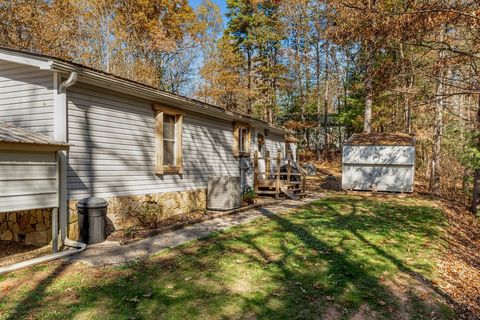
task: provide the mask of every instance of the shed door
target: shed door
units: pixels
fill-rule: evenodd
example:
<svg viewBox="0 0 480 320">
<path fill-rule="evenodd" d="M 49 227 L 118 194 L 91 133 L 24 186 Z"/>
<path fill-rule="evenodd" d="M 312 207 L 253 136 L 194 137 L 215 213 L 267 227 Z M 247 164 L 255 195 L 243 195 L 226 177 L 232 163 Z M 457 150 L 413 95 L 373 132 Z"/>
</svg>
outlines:
<svg viewBox="0 0 480 320">
<path fill-rule="evenodd" d="M 8 212 L 26 210 L 38 208 L 44 208 L 57 207 L 57 189 L 56 156 L 54 152 L 7 151 L 0 151 L 0 212 Z"/>
<path fill-rule="evenodd" d="M 363 190 L 389 191 L 396 192 L 413 192 L 413 184 L 415 160 L 415 148 L 412 146 L 352 146 L 346 145 L 343 149 L 343 160 L 342 186 L 344 189 Z"/>
</svg>

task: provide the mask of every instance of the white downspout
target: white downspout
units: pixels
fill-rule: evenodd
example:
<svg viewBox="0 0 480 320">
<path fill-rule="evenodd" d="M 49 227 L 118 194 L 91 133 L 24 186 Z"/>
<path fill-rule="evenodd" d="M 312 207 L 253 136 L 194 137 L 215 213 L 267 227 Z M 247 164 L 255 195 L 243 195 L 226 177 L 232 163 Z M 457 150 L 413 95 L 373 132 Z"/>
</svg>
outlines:
<svg viewBox="0 0 480 320">
<path fill-rule="evenodd" d="M 76 72 L 72 72 L 67 80 L 61 83 L 60 73 L 55 72 L 54 75 L 54 138 L 59 141 L 68 142 L 67 113 L 68 105 L 67 107 L 66 90 L 76 83 L 78 76 Z M 67 198 L 67 167 L 68 163 L 67 158 L 67 152 L 63 150 L 58 152 L 58 156 L 59 182 L 59 219 L 61 239 L 62 243 L 64 243 L 67 236 L 67 221 L 68 217 Z"/>
<path fill-rule="evenodd" d="M 77 82 L 77 78 L 78 76 L 77 72 L 72 72 L 69 77 L 68 79 L 61 83 L 58 90 L 59 90 L 59 93 L 66 93 L 66 89 L 73 85 Z"/>
</svg>

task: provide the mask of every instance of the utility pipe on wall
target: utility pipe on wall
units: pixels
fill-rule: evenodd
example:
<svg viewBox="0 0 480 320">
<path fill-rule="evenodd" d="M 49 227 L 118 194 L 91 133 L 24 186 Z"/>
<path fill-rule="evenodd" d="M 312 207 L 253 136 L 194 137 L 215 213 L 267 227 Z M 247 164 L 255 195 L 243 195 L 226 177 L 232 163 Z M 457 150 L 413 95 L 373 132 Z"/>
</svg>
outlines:
<svg viewBox="0 0 480 320">
<path fill-rule="evenodd" d="M 71 240 L 67 238 L 64 240 L 64 244 L 71 247 L 74 247 L 75 249 L 63 251 L 40 257 L 17 263 L 5 266 L 6 267 L 0 267 L 0 275 L 6 273 L 16 271 L 28 267 L 58 259 L 62 258 L 84 251 L 87 247 L 87 245 L 83 243 Z"/>
</svg>

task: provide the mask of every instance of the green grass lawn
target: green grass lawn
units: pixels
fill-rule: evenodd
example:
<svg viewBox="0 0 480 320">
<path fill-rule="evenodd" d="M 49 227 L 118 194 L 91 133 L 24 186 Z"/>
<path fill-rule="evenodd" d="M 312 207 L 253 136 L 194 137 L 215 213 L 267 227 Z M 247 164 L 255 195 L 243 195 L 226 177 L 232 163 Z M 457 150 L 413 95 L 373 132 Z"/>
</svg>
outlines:
<svg viewBox="0 0 480 320">
<path fill-rule="evenodd" d="M 436 275 L 435 265 L 442 254 L 443 246 L 441 235 L 447 226 L 442 214 L 430 201 L 413 198 L 365 198 L 357 196 L 336 195 L 328 197 L 291 213 L 279 215 L 264 209 L 265 218 L 159 254 L 144 261 L 138 261 L 124 266 L 95 269 L 77 265 L 47 264 L 0 277 L 0 319 L 38 318 L 43 319 L 307 319 L 447 319 L 455 317 L 431 284 Z"/>
</svg>

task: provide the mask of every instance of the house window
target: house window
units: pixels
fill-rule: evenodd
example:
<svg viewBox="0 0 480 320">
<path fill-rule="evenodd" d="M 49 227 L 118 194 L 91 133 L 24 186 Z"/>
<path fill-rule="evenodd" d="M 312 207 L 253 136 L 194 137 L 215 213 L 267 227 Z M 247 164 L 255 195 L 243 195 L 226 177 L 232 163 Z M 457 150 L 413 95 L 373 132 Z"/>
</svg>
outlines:
<svg viewBox="0 0 480 320">
<path fill-rule="evenodd" d="M 156 158 L 155 170 L 157 174 L 172 173 L 182 173 L 183 169 L 182 164 L 182 131 L 183 115 L 177 111 L 154 104 L 153 107 L 156 113 L 155 118 L 155 148 Z"/>
<path fill-rule="evenodd" d="M 251 129 L 248 124 L 234 123 L 234 137 L 233 150 L 234 156 L 249 156 L 250 154 L 251 131 Z"/>
<path fill-rule="evenodd" d="M 248 151 L 248 144 L 249 128 L 242 128 L 240 129 L 239 142 L 239 149 L 240 153 L 244 153 Z"/>
<path fill-rule="evenodd" d="M 175 167 L 175 136 L 176 116 L 170 115 L 164 113 L 163 118 L 163 163 L 164 167 Z"/>
</svg>

